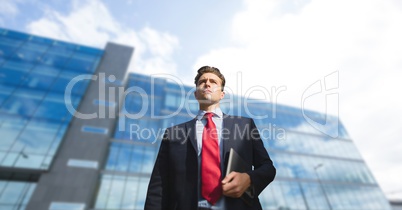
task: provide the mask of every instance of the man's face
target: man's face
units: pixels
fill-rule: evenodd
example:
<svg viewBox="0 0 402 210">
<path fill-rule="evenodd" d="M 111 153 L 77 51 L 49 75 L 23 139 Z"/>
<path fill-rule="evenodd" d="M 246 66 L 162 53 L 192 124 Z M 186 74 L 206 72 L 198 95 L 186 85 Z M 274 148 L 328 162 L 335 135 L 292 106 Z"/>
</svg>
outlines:
<svg viewBox="0 0 402 210">
<path fill-rule="evenodd" d="M 222 82 L 220 78 L 216 75 L 212 73 L 204 73 L 200 78 L 198 81 L 196 86 L 197 88 L 195 92 L 195 97 L 198 101 L 200 104 L 209 105 L 215 104 L 220 102 L 219 101 L 224 98 L 224 93 L 222 90 Z"/>
</svg>

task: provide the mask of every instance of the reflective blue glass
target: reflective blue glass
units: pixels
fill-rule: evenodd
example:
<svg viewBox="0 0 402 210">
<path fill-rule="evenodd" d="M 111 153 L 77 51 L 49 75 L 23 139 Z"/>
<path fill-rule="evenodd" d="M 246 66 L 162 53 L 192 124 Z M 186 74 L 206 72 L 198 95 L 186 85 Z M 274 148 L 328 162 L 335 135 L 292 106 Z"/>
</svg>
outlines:
<svg viewBox="0 0 402 210">
<path fill-rule="evenodd" d="M 40 61 L 41 58 L 43 54 L 43 51 L 38 51 L 25 48 L 21 48 L 16 51 L 15 52 L 12 57 L 12 59 L 18 62 L 18 61 L 35 62 Z"/>
<path fill-rule="evenodd" d="M 4 210 L 9 209 L 13 209 L 11 210 L 17 209 L 24 210 L 26 207 L 28 201 L 32 195 L 34 188 L 35 190 L 36 184 L 34 183 L 27 182 L 5 181 L 1 181 L 0 179 L 0 209 Z"/>
<path fill-rule="evenodd" d="M 56 40 L 52 40 L 52 48 L 50 49 L 57 48 L 55 49 L 62 48 L 66 50 L 73 51 L 77 50 L 78 47 L 79 49 L 79 45 L 73 44 L 74 43 L 69 43 L 62 41 Z M 63 53 L 67 51 L 65 51 L 60 51 L 60 53 Z"/>
<path fill-rule="evenodd" d="M 22 41 L 15 40 L 3 37 L 0 36 L 0 57 L 9 58 L 7 57 L 12 57 L 12 56 L 18 48 L 21 45 Z"/>
<path fill-rule="evenodd" d="M 144 117 L 140 119 L 120 118 L 116 126 L 114 138 L 119 139 L 123 139 L 140 142 L 145 142 L 152 143 L 156 141 L 163 135 L 164 129 L 162 128 L 162 124 L 163 120 L 157 119 L 153 119 Z"/>
<path fill-rule="evenodd" d="M 98 195 L 96 200 L 95 207 L 97 209 L 143 209 L 143 205 L 145 201 L 144 193 L 140 193 L 146 191 L 144 183 L 148 183 L 149 179 L 137 177 L 138 176 L 129 177 L 113 175 L 103 175 L 100 181 L 100 187 Z"/>
<path fill-rule="evenodd" d="M 361 158 L 352 141 L 345 140 L 331 139 L 329 140 L 323 137 L 324 136 L 311 135 L 289 131 L 282 130 L 277 128 L 270 125 L 267 126 L 263 125 L 264 126 L 259 126 L 260 134 L 265 141 L 269 141 L 265 144 L 270 148 L 291 151 L 308 154 L 323 155 L 343 158 L 358 159 L 360 160 Z M 276 138 L 275 141 L 270 141 L 275 134 L 280 134 L 280 131 L 284 133 L 283 138 L 280 139 Z"/>
<path fill-rule="evenodd" d="M 54 68 L 50 68 L 46 66 L 36 66 L 28 75 L 27 73 L 25 80 L 20 84 L 23 86 L 29 88 L 31 88 L 43 90 L 47 90 L 52 85 L 54 81 L 57 77 L 60 72 L 60 70 Z"/>
<path fill-rule="evenodd" d="M 264 209 L 318 209 L 316 210 L 327 209 L 354 210 L 368 209 L 369 210 L 390 209 L 389 205 L 385 202 L 387 202 L 380 190 L 375 186 L 369 186 L 325 184 L 306 182 L 301 182 L 278 180 L 276 180 L 259 196 Z"/>
<path fill-rule="evenodd" d="M 140 195 L 141 194 L 138 187 L 140 179 L 139 177 L 127 177 L 126 183 L 125 185 L 124 196 L 121 202 L 121 209 L 140 209 L 143 207 L 140 205 L 144 204 L 142 202 L 138 202 L 137 199 Z"/>
<path fill-rule="evenodd" d="M 131 159 L 132 148 L 130 147 L 126 147 L 122 145 L 121 144 L 118 152 L 117 161 L 115 166 L 115 170 L 118 171 L 122 171 L 126 172 L 128 169 L 129 164 Z"/>
<path fill-rule="evenodd" d="M 15 145 L 11 149 L 11 151 L 19 151 L 23 150 L 27 154 L 46 154 L 57 133 L 59 128 L 59 124 L 54 123 L 50 121 L 41 120 L 37 120 L 33 119 L 26 125 L 24 129 L 20 134 Z M 20 144 L 22 146 L 17 146 Z"/>
<path fill-rule="evenodd" d="M 117 165 L 117 159 L 119 151 L 119 146 L 121 146 L 117 143 L 113 142 L 110 144 L 109 151 L 109 152 L 105 168 L 107 170 L 115 170 L 115 166 Z"/>
<path fill-rule="evenodd" d="M 298 183 L 299 182 L 284 182 L 281 184 L 282 192 L 288 207 L 291 209 L 301 209 L 299 210 L 307 209 L 305 203 L 304 196 L 303 198 L 302 192 Z"/>
<path fill-rule="evenodd" d="M 98 209 L 105 209 L 108 201 L 108 197 L 110 189 L 111 183 L 111 175 L 103 175 L 101 178 L 97 198 L 95 205 L 95 208 Z"/>
<path fill-rule="evenodd" d="M 13 167 L 28 168 L 38 169 L 39 168 L 45 168 L 43 164 L 45 157 L 44 155 L 26 154 L 25 154 L 21 152 L 17 157 L 13 166 Z M 22 154 L 24 155 L 21 155 Z"/>
<path fill-rule="evenodd" d="M 54 41 L 50 39 L 44 37 L 34 36 L 36 35 L 31 35 L 27 41 L 27 43 L 31 42 L 45 46 L 47 46 L 52 45 Z"/>
<path fill-rule="evenodd" d="M 129 81 L 130 89 L 126 89 L 125 96 L 124 106 L 123 110 L 125 110 L 129 113 L 136 114 L 144 112 L 145 115 L 155 117 L 163 116 L 162 110 L 164 106 L 163 107 L 164 100 L 163 102 L 164 95 L 160 93 L 165 88 L 160 84 L 153 85 L 148 82 L 150 81 L 145 81 L 138 79 L 132 80 L 134 81 Z M 153 80 L 158 82 L 158 79 Z"/>
<path fill-rule="evenodd" d="M 151 104 L 150 105 L 150 100 L 144 100 L 147 98 L 140 96 L 142 95 L 136 92 L 132 92 L 126 96 L 125 100 L 125 104 L 124 109 L 128 110 L 127 111 L 127 113 L 133 114 L 137 114 L 141 112 L 142 108 L 142 107 L 146 107 L 146 111 L 147 111 Z"/>
<path fill-rule="evenodd" d="M 301 183 L 303 195 L 307 198 L 306 201 L 306 206 L 307 206 L 311 209 L 329 209 L 329 205 L 326 200 L 325 195 L 321 188 L 319 183 L 315 183 L 303 182 L 305 183 Z"/>
<path fill-rule="evenodd" d="M 365 164 L 361 161 L 352 161 L 337 159 L 298 155 L 290 153 L 278 152 L 270 151 L 270 155 L 277 170 L 277 177 L 288 178 L 295 178 L 316 179 L 328 181 L 335 181 L 357 183 L 374 184 L 375 180 Z M 316 169 L 315 169 L 318 165 L 323 165 Z"/>
<path fill-rule="evenodd" d="M 66 54 L 60 55 L 54 53 L 48 52 L 47 52 L 40 58 L 40 62 L 49 66 L 52 66 L 58 68 L 63 68 L 66 64 L 69 59 L 70 59 L 70 55 Z M 70 54 L 73 52 L 69 52 Z"/>
<path fill-rule="evenodd" d="M 75 53 L 67 62 L 65 66 L 66 68 L 86 73 L 90 73 L 94 72 L 97 56 L 93 56 L 86 54 L 79 53 Z"/>
<path fill-rule="evenodd" d="M 0 36 L 0 45 L 3 45 L 12 46 L 16 48 L 20 46 L 23 42 L 24 41 L 10 38 L 4 36 Z"/>
<path fill-rule="evenodd" d="M 2 140 L 0 142 L 0 150 L 7 151 L 12 147 L 21 131 L 25 126 L 27 122 L 27 120 L 2 116 L 0 114 L 1 122 L 0 132 L 2 136 Z M 1 163 L 1 158 L 0 160 L 0 165 Z"/>
<path fill-rule="evenodd" d="M 51 89 L 56 92 L 65 93 L 67 85 L 71 83 L 71 85 L 73 85 L 71 90 L 72 94 L 78 95 L 81 96 L 84 94 L 89 81 L 85 79 L 76 82 L 72 80 L 76 77 L 80 75 L 76 73 L 68 71 L 62 71 L 52 85 Z"/>
<path fill-rule="evenodd" d="M 100 57 L 102 54 L 103 52 L 104 51 L 96 48 L 85 46 L 78 46 L 77 44 L 76 50 L 77 52 L 85 54 L 89 56 L 95 56 Z"/>
<path fill-rule="evenodd" d="M 5 135 L 5 140 L 0 145 L 1 150 L 7 151 L 0 160 L 0 165 L 6 166 L 28 168 L 47 168 L 50 163 L 44 163 L 45 158 L 53 157 L 54 151 L 60 143 L 61 138 L 64 133 L 66 126 L 59 123 L 51 122 L 53 121 L 37 120 L 33 119 L 27 122 L 27 120 L 19 121 L 15 119 L 9 119 L 5 122 L 3 122 L 0 128 L 0 132 Z"/>
<path fill-rule="evenodd" d="M 114 142 L 111 145 L 111 147 L 106 164 L 105 169 L 109 171 L 114 171 L 127 172 L 135 174 L 140 173 L 146 173 L 144 174 L 150 173 L 153 167 L 153 163 L 156 157 L 155 150 L 156 146 L 146 146 L 142 144 L 128 143 L 120 142 L 122 143 Z"/>
<path fill-rule="evenodd" d="M 159 96 L 164 96 L 166 87 L 165 85 L 166 83 L 165 79 L 158 78 L 156 77 L 152 77 L 141 75 L 137 76 L 136 74 L 135 77 L 129 76 L 128 87 L 134 87 L 139 88 L 145 92 L 148 96 L 158 97 Z"/>
<path fill-rule="evenodd" d="M 29 72 L 32 67 L 32 65 L 27 63 L 22 63 L 24 62 L 19 63 L 11 61 L 8 61 L 0 67 L 0 84 L 11 85 L 15 86 L 21 83 L 21 81 L 25 79 Z"/>
<path fill-rule="evenodd" d="M 10 38 L 20 40 L 25 40 L 30 39 L 28 38 L 32 36 L 24 33 L 23 33 L 15 31 L 9 30 L 4 30 L 2 33 L 2 35 L 8 38 Z"/>
<path fill-rule="evenodd" d="M 67 111 L 64 95 L 67 86 L 73 78 L 87 71 L 85 65 L 77 65 L 75 70 L 66 68 L 67 61 L 75 62 L 70 59 L 75 55 L 74 59 L 88 61 L 91 66 L 90 73 L 95 69 L 103 51 L 98 49 L 76 45 L 8 30 L 2 30 L 0 37 L 0 135 L 4 137 L 0 143 L 0 166 L 47 169 L 60 144 L 73 114 Z M 72 106 L 76 109 L 90 81 L 83 80 L 78 82 L 72 89 Z"/>
<path fill-rule="evenodd" d="M 106 209 L 120 209 L 124 191 L 125 187 L 125 181 L 126 177 L 122 176 L 113 176 L 111 183 L 111 185 L 109 191 L 106 205 Z"/>
<path fill-rule="evenodd" d="M 134 203 L 135 209 L 142 209 L 144 205 L 146 197 L 146 193 L 138 193 L 136 199 Z M 141 177 L 138 186 L 138 192 L 146 192 L 148 187 L 148 184 L 150 180 L 149 177 Z"/>
<path fill-rule="evenodd" d="M 144 147 L 143 153 L 144 155 L 142 162 L 142 167 L 141 172 L 146 174 L 150 174 L 152 171 L 154 163 L 156 159 L 156 151 L 157 145 L 153 146 L 155 147 Z"/>
<path fill-rule="evenodd" d="M 144 165 L 143 163 L 144 157 L 144 147 L 142 146 L 137 145 L 135 146 L 131 146 L 132 152 L 131 156 L 130 157 L 130 162 L 128 170 L 129 172 L 138 173 L 142 172 L 141 170 Z"/>
<path fill-rule="evenodd" d="M 41 118 L 50 119 L 54 120 L 61 121 L 68 119 L 68 115 L 70 114 L 67 109 L 66 106 L 64 99 L 64 95 L 60 94 L 50 93 L 48 93 L 40 105 L 36 110 L 33 116 L 36 118 Z"/>
<path fill-rule="evenodd" d="M 13 114 L 25 116 L 31 116 L 40 104 L 45 94 L 45 92 L 32 90 L 28 89 L 18 89 L 4 102 L 0 110 L 10 114 Z"/>
<path fill-rule="evenodd" d="M 28 41 L 23 44 L 18 50 L 30 50 L 42 53 L 48 49 L 50 45 L 41 43 L 38 43 L 31 40 L 32 41 Z"/>
</svg>

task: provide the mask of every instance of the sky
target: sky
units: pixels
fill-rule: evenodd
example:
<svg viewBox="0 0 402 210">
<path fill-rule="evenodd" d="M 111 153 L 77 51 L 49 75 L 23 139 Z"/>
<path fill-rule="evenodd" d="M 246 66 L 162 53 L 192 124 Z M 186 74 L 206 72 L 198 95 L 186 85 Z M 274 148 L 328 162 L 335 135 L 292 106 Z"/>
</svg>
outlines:
<svg viewBox="0 0 402 210">
<path fill-rule="evenodd" d="M 402 99 L 399 93 L 402 89 L 402 2 L 398 0 L 213 0 L 194 1 L 129 0 L 0 0 L 0 27 L 100 48 L 104 48 L 108 41 L 133 46 L 135 50 L 129 71 L 151 75 L 168 74 L 178 78 L 185 84 L 192 85 L 197 68 L 206 65 L 218 67 L 225 75 L 227 82 L 227 91 L 268 101 L 318 111 L 339 117 L 387 197 L 391 199 L 402 199 L 402 109 Z"/>
</svg>

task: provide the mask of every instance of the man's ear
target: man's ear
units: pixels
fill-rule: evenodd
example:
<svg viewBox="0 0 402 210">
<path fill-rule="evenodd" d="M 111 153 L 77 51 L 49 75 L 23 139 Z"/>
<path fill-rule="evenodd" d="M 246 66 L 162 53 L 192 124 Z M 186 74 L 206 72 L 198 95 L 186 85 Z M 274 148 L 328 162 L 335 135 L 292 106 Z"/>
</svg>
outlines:
<svg viewBox="0 0 402 210">
<path fill-rule="evenodd" d="M 222 90 L 220 99 L 223 99 L 225 95 L 225 92 L 223 91 Z"/>
</svg>

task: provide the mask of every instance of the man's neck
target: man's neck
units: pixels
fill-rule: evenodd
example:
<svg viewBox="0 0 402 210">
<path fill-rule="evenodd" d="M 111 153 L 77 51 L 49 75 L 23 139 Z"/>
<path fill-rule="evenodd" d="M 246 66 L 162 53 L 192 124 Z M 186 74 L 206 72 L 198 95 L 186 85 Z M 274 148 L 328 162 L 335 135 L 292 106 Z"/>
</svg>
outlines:
<svg viewBox="0 0 402 210">
<path fill-rule="evenodd" d="M 207 112 L 211 112 L 219 108 L 219 102 L 218 104 L 206 105 L 201 105 L 200 104 L 199 109 Z"/>
</svg>

